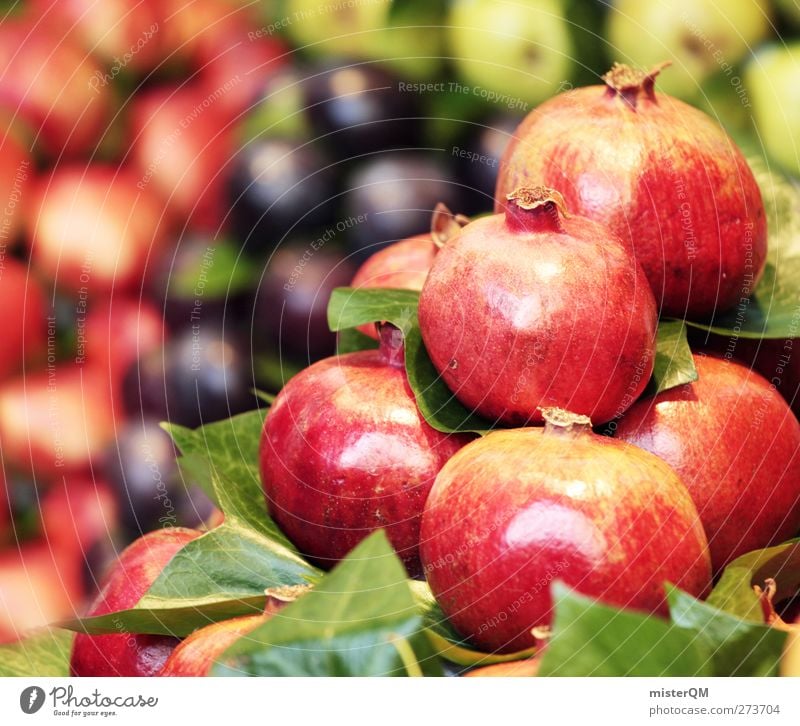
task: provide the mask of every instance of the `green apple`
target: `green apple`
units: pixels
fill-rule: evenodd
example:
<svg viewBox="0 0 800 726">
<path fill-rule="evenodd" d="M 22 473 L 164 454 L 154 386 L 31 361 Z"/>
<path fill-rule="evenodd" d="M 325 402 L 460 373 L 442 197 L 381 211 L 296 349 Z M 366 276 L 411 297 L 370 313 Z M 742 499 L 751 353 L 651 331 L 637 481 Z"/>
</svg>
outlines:
<svg viewBox="0 0 800 726">
<path fill-rule="evenodd" d="M 475 95 L 483 93 L 496 104 L 510 106 L 513 100 L 519 100 L 526 104 L 535 104 L 557 93 L 572 75 L 572 47 L 568 26 L 563 13 L 563 4 L 558 0 L 535 0 L 525 3 L 496 0 L 455 0 L 449 14 L 447 32 L 448 46 L 459 76 Z"/>
<path fill-rule="evenodd" d="M 718 72 L 734 75 L 734 67 L 768 32 L 770 27 L 767 0 L 737 0 L 733 3 L 716 0 L 673 0 L 669 2 L 643 2 L 639 0 L 616 0 L 608 15 L 606 36 L 611 47 L 610 52 L 615 60 L 647 68 L 666 60 L 673 61 L 673 67 L 660 75 L 657 85 L 661 90 L 684 99 L 695 98 L 703 81 Z"/>
<path fill-rule="evenodd" d="M 800 115 L 797 111 L 800 106 L 800 43 L 796 42 L 790 45 L 776 44 L 762 48 L 748 65 L 744 75 L 745 86 L 752 100 L 754 118 L 759 137 L 770 157 L 791 174 L 800 176 Z"/>
<path fill-rule="evenodd" d="M 286 14 L 277 24 L 286 31 L 298 47 L 315 56 L 336 56 L 383 61 L 402 75 L 410 77 L 431 77 L 441 66 L 441 34 L 437 3 L 396 3 L 384 0 L 286 0 Z"/>
</svg>

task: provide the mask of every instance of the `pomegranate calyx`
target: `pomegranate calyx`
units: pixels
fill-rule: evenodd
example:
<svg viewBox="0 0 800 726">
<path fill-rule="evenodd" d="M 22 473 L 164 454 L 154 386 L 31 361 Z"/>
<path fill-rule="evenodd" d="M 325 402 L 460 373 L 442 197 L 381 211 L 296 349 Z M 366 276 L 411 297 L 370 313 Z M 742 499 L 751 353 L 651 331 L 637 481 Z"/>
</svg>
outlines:
<svg viewBox="0 0 800 726">
<path fill-rule="evenodd" d="M 565 217 L 569 216 L 563 196 L 557 191 L 551 188 L 544 186 L 537 186 L 533 187 L 521 187 L 516 189 L 507 195 L 507 200 L 519 208 L 525 210 L 532 210 L 542 207 L 554 207 Z"/>
<path fill-rule="evenodd" d="M 545 429 L 552 432 L 572 432 L 574 429 L 580 431 L 590 429 L 592 425 L 591 420 L 588 416 L 571 412 L 557 407 L 541 407 L 539 410 L 545 422 Z"/>
<path fill-rule="evenodd" d="M 387 322 L 381 322 L 376 324 L 379 340 L 379 349 L 382 359 L 389 365 L 393 367 L 401 368 L 405 366 L 404 355 L 404 339 L 403 332 L 397 327 Z"/>
<path fill-rule="evenodd" d="M 439 249 L 465 226 L 471 221 L 467 216 L 460 214 L 454 214 L 444 203 L 438 202 L 434 209 L 431 220 L 431 236 L 434 243 Z"/>
<path fill-rule="evenodd" d="M 654 85 L 657 77 L 663 69 L 671 65 L 672 61 L 665 61 L 658 64 L 648 71 L 643 71 L 621 63 L 615 62 L 612 67 L 602 78 L 612 95 L 620 95 L 635 107 L 637 97 L 642 90 L 648 98 L 654 99 Z"/>
</svg>

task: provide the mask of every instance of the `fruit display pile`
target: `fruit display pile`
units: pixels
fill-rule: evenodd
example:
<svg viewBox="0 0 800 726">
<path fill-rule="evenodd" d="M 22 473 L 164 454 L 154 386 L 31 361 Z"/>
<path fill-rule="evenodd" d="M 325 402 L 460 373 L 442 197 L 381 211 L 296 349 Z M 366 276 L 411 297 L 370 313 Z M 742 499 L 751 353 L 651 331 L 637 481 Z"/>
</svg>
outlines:
<svg viewBox="0 0 800 726">
<path fill-rule="evenodd" d="M 101 0 L 19 0 L 0 21 L 0 310 L 0 676 L 408 675 L 507 676 L 800 675 L 800 267 L 800 116 L 797 109 L 800 13 L 791 1 L 639 3 L 572 0 L 406 2 L 402 0 Z"/>
</svg>

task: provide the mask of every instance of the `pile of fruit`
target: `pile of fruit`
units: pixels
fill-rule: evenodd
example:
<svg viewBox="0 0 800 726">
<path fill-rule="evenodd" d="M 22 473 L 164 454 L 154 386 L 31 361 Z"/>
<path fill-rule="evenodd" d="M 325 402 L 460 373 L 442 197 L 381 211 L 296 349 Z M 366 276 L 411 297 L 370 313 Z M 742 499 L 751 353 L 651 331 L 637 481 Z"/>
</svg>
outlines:
<svg viewBox="0 0 800 726">
<path fill-rule="evenodd" d="M 289 0 L 279 10 L 222 0 L 109 2 L 107 25 L 87 23 L 84 4 L 32 1 L 0 25 L 0 188 L 8 200 L 0 240 L 0 303 L 7 312 L 0 359 L 0 675 L 151 676 L 258 675 L 800 675 L 800 456 L 800 292 L 800 189 L 756 154 L 741 125 L 727 132 L 686 93 L 686 70 L 633 51 L 638 3 L 607 15 L 586 3 L 586 27 L 607 22 L 607 34 L 649 68 L 613 63 L 599 81 L 574 87 L 564 60 L 578 43 L 556 0 L 496 9 L 492 3 L 361 3 L 343 9 Z M 503 58 L 477 40 L 502 21 L 539 41 L 502 44 Z M 797 160 L 786 159 L 779 124 L 765 140 L 766 151 L 796 174 Z M 708 13 L 701 22 L 685 16 L 682 27 L 707 53 Z M 752 36 L 724 57 L 740 59 L 767 27 L 737 18 Z M 691 70 L 693 82 L 720 79 L 702 63 Z M 499 62 L 526 80 L 486 71 Z M 452 77 L 442 66 L 445 45 L 454 53 Z M 755 90 L 764 65 L 747 69 Z M 771 128 L 759 100 L 758 128 Z"/>
</svg>

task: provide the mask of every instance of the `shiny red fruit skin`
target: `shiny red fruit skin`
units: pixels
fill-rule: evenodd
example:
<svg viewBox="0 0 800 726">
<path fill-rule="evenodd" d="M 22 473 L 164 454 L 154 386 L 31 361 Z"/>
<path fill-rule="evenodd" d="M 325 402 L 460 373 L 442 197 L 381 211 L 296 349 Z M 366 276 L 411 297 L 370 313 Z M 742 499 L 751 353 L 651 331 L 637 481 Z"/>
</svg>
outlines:
<svg viewBox="0 0 800 726">
<path fill-rule="evenodd" d="M 603 86 L 590 86 L 565 92 L 538 106 L 519 126 L 501 162 L 495 198 L 496 212 L 505 206 L 506 194 L 523 184 L 546 184 L 562 192 L 569 210 L 607 225 L 633 252 L 646 273 L 662 314 L 701 319 L 750 295 L 764 268 L 766 253 L 766 219 L 760 191 L 745 158 L 717 121 L 679 100 L 657 92 L 652 100 L 644 90 L 627 99 Z"/>
<path fill-rule="evenodd" d="M 396 289 L 421 290 L 437 252 L 437 248 L 429 233 L 396 242 L 374 253 L 360 266 L 351 283 L 352 288 L 392 288 Z M 377 340 L 378 336 L 374 325 L 370 324 L 357 328 L 363 333 Z"/>
<path fill-rule="evenodd" d="M 140 538 L 123 551 L 117 563 L 110 573 L 104 586 L 89 610 L 89 616 L 101 615 L 132 607 L 139 601 L 174 555 L 188 543 L 201 535 L 197 531 L 180 528 L 169 528 L 151 532 Z M 78 634 L 74 640 L 69 670 L 73 676 L 156 676 L 179 641 L 168 636 L 120 633 L 105 635 Z"/>
<path fill-rule="evenodd" d="M 419 323 L 424 343 L 434 365 L 460 402 L 490 420 L 518 426 L 542 420 L 537 408 L 553 406 L 588 415 L 596 425 L 620 415 L 641 394 L 652 372 L 657 318 L 654 298 L 640 267 L 604 227 L 575 215 L 556 221 L 554 209 L 525 212 L 509 207 L 508 214 L 480 218 L 467 226 L 438 252 L 419 299 Z M 520 227 L 514 215 L 545 215 L 530 220 L 530 227 Z"/>
<path fill-rule="evenodd" d="M 273 404 L 265 422 L 260 445 L 260 471 L 270 513 L 295 546 L 323 567 L 332 567 L 372 531 L 384 527 L 390 540 L 411 574 L 419 571 L 418 550 L 420 518 L 425 499 L 439 469 L 471 437 L 439 433 L 428 425 L 417 408 L 403 368 L 387 364 L 380 351 L 371 350 L 323 359 L 290 379 Z"/>
<path fill-rule="evenodd" d="M 699 380 L 637 402 L 616 425 L 616 436 L 657 455 L 666 461 L 683 479 L 697 507 L 708 537 L 714 571 L 720 571 L 729 561 L 746 552 L 788 539 L 800 530 L 800 425 L 784 400 L 761 376 L 738 363 L 704 355 L 694 355 Z"/>
<path fill-rule="evenodd" d="M 134 170 L 103 164 L 83 165 L 60 165 L 49 178 L 40 180 L 36 192 L 35 213 L 30 221 L 31 255 L 33 266 L 53 281 L 57 291 L 79 296 L 83 303 L 115 293 L 140 291 L 151 259 L 159 253 L 165 243 L 169 222 L 163 203 L 151 190 L 138 188 L 139 178 Z"/>
<path fill-rule="evenodd" d="M 91 84 L 92 78 L 104 70 L 94 57 L 72 39 L 64 37 L 64 26 L 39 17 L 37 12 L 28 12 L 18 18 L 4 18 L 0 30 L 0 104 L 17 112 L 35 130 L 37 147 L 54 158 L 64 154 L 71 157 L 92 151 L 101 139 L 112 107 L 112 88 L 110 84 L 94 89 Z"/>
<path fill-rule="evenodd" d="M 710 585 L 711 575 L 706 539 L 695 508 L 682 482 L 662 460 L 623 442 L 586 431 L 565 431 L 530 428 L 493 432 L 461 449 L 440 471 L 424 510 L 421 537 L 421 554 L 425 575 L 438 602 L 455 628 L 484 651 L 514 652 L 534 645 L 531 628 L 552 624 L 551 582 L 558 579 L 582 593 L 612 605 L 666 614 L 664 582 L 669 581 L 700 597 Z"/>
<path fill-rule="evenodd" d="M 46 342 L 46 300 L 40 284 L 33 272 L 22 263 L 12 258 L 8 257 L 0 260 L 0 309 L 9 312 L 4 316 L 0 341 L 0 382 L 21 370 L 25 363 L 41 358 L 44 354 Z"/>
<path fill-rule="evenodd" d="M 103 371 L 94 367 L 81 367 L 74 364 L 60 363 L 52 370 L 20 375 L 5 382 L 0 388 L 0 439 L 3 443 L 3 458 L 7 464 L 46 480 L 72 474 L 91 474 L 93 461 L 104 453 L 106 446 L 114 436 L 116 417 L 111 383 Z"/>
</svg>

